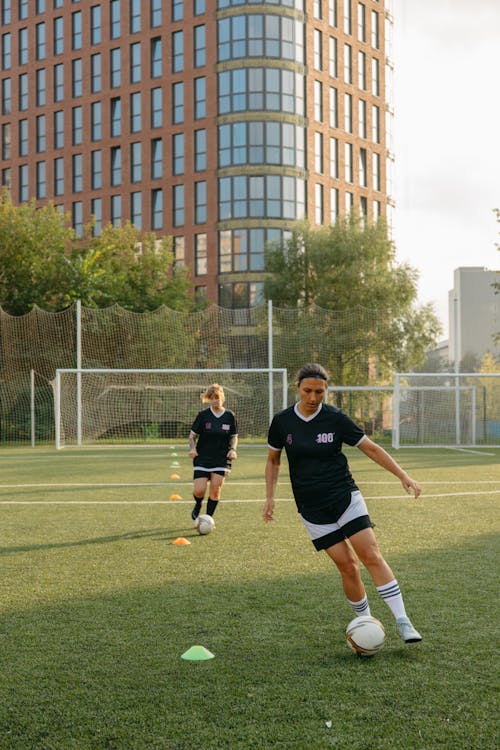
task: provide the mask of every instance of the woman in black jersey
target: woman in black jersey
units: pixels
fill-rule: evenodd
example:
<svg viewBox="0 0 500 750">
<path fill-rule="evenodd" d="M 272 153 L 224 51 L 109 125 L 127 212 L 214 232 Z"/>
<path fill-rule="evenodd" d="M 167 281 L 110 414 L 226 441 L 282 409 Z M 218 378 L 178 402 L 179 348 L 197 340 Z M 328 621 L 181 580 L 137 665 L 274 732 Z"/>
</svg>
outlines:
<svg viewBox="0 0 500 750">
<path fill-rule="evenodd" d="M 195 502 L 191 515 L 195 523 L 200 513 L 208 482 L 210 484 L 207 505 L 207 514 L 213 516 L 220 498 L 222 486 L 226 475 L 231 470 L 231 461 L 237 457 L 236 451 L 238 439 L 238 431 L 236 418 L 233 412 L 224 408 L 225 397 L 223 387 L 216 383 L 209 386 L 202 396 L 203 402 L 208 403 L 208 408 L 200 411 L 193 422 L 189 436 L 189 455 L 193 458 L 194 472 L 194 482 L 193 491 Z"/>
<path fill-rule="evenodd" d="M 340 572 L 344 592 L 356 615 L 369 615 L 370 611 L 365 588 L 360 575 L 359 559 L 371 576 L 378 591 L 393 613 L 398 631 L 406 644 L 423 640 L 407 616 L 400 588 L 391 569 L 380 552 L 366 504 L 350 472 L 347 460 L 342 451 L 342 443 L 357 447 L 373 461 L 396 476 L 401 482 L 405 491 L 417 498 L 421 492 L 421 488 L 384 449 L 375 443 L 342 411 L 323 402 L 326 394 L 328 377 L 324 368 L 317 364 L 308 364 L 301 369 L 297 377 L 298 403 L 274 415 L 268 434 L 268 455 L 265 472 L 266 482 L 266 501 L 263 514 L 265 522 L 273 520 L 275 490 L 279 473 L 281 452 L 286 450 L 293 493 L 302 520 L 316 549 L 325 550 Z"/>
</svg>

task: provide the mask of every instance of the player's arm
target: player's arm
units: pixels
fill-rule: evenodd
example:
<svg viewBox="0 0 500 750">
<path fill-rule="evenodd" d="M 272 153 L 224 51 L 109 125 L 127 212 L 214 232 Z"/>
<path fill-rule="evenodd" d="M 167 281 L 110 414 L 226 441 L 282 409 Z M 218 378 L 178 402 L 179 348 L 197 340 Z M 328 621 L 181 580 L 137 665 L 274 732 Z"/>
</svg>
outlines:
<svg viewBox="0 0 500 750">
<path fill-rule="evenodd" d="M 196 433 L 191 430 L 189 434 L 188 442 L 189 448 L 189 455 L 191 458 L 195 458 L 198 454 L 197 452 L 196 445 L 198 437 L 197 433 Z"/>
<path fill-rule="evenodd" d="M 395 475 L 401 482 L 404 488 L 407 493 L 412 493 L 416 499 L 421 493 L 421 488 L 419 484 L 409 476 L 405 470 L 380 446 L 372 441 L 371 438 L 366 437 L 356 446 L 372 460 L 383 468 Z"/>
<path fill-rule="evenodd" d="M 237 454 L 238 436 L 237 434 L 233 434 L 230 438 L 229 449 L 227 456 L 229 459 L 233 459 L 237 458 Z"/>
<path fill-rule="evenodd" d="M 275 503 L 274 499 L 277 482 L 279 474 L 281 457 L 281 450 L 270 449 L 268 451 L 268 455 L 265 468 L 266 496 L 266 500 L 263 513 L 263 517 L 265 521 L 272 521 Z"/>
</svg>

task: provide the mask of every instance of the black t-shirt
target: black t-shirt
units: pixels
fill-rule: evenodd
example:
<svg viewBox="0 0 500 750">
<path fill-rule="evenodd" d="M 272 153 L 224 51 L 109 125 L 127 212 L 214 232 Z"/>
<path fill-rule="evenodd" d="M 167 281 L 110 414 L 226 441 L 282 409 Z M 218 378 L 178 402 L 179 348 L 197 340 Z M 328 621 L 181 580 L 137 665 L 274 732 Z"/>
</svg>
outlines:
<svg viewBox="0 0 500 750">
<path fill-rule="evenodd" d="M 224 410 L 220 416 L 216 416 L 210 407 L 198 413 L 190 429 L 199 436 L 195 447 L 198 453 L 193 462 L 195 468 L 210 471 L 227 469 L 231 465 L 226 455 L 230 449 L 231 437 L 238 434 L 237 422 L 234 413 L 229 410 Z"/>
<path fill-rule="evenodd" d="M 351 475 L 346 456 L 342 453 L 342 443 L 352 446 L 357 445 L 365 436 L 361 428 L 339 409 L 330 405 L 322 404 L 320 409 L 312 418 L 306 419 L 297 413 L 296 407 L 292 406 L 275 415 L 270 426 L 268 434 L 268 444 L 270 448 L 279 450 L 284 448 L 287 454 L 291 484 L 298 509 L 305 517 L 314 522 L 321 522 L 321 514 L 316 512 L 322 509 L 336 509 L 338 518 L 346 510 L 350 502 L 352 491 L 358 489 Z"/>
</svg>

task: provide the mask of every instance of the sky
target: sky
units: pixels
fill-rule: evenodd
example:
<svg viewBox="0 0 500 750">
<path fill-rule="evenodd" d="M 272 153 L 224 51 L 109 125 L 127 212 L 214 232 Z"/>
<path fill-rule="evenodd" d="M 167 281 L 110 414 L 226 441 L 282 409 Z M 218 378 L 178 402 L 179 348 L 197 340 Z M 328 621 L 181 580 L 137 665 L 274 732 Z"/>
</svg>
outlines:
<svg viewBox="0 0 500 750">
<path fill-rule="evenodd" d="M 393 217 L 393 234 L 399 263 L 408 262 L 419 272 L 418 304 L 432 303 L 443 328 L 443 339 L 448 337 L 448 291 L 453 288 L 453 270 L 463 266 L 477 266 L 500 270 L 500 251 L 495 247 L 500 241 L 500 226 L 492 210 L 500 206 L 500 0 L 393 0 L 394 38 L 392 57 L 394 61 L 394 140 L 395 163 L 393 193 L 396 204 Z"/>
</svg>

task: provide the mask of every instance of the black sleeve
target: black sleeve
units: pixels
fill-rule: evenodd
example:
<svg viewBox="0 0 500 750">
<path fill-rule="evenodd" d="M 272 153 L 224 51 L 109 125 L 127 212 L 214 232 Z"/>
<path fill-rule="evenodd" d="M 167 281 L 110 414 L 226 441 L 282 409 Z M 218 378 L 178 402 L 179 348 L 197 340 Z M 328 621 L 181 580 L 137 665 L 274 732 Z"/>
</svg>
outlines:
<svg viewBox="0 0 500 750">
<path fill-rule="evenodd" d="M 269 428 L 268 435 L 268 446 L 276 449 L 280 450 L 284 447 L 284 442 L 282 436 L 282 432 L 279 426 L 278 420 L 276 414 L 273 419 Z"/>
<path fill-rule="evenodd" d="M 198 435 L 200 435 L 202 430 L 202 418 L 203 412 L 199 412 L 196 417 L 191 427 L 191 431 Z"/>
</svg>

